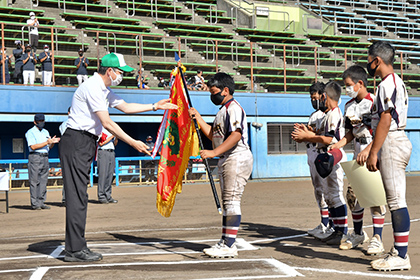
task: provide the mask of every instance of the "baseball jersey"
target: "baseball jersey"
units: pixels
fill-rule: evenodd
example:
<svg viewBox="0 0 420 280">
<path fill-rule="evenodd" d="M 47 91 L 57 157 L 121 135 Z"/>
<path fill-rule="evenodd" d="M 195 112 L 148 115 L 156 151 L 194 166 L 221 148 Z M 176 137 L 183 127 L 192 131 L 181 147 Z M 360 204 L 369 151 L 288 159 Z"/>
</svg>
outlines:
<svg viewBox="0 0 420 280">
<path fill-rule="evenodd" d="M 31 152 L 33 152 L 34 150 L 31 149 L 30 146 L 41 143 L 45 142 L 50 136 L 48 131 L 45 129 L 39 130 L 37 126 L 34 126 L 26 132 L 25 137 L 27 141 L 29 150 Z M 49 151 L 49 145 L 47 145 L 43 147 L 36 150 L 35 151 L 41 153 L 48 153 Z"/>
<path fill-rule="evenodd" d="M 88 58 L 82 57 L 78 57 L 75 61 L 74 65 L 76 66 L 78 65 L 80 60 L 82 60 L 78 69 L 77 70 L 77 75 L 88 75 L 88 72 L 86 67 L 83 61 L 83 60 L 85 61 L 87 65 L 89 65 L 89 61 Z"/>
<path fill-rule="evenodd" d="M 213 123 L 213 135 L 212 140 L 214 149 L 221 145 L 230 135 L 234 131 L 239 128 L 242 132 L 242 136 L 240 140 L 235 146 L 220 156 L 227 156 L 231 154 L 235 154 L 244 151 L 249 150 L 248 141 L 248 129 L 246 115 L 243 109 L 237 101 L 232 98 L 222 106 L 217 114 Z"/>
<path fill-rule="evenodd" d="M 345 133 L 343 123 L 343 117 L 341 111 L 339 107 L 335 107 L 334 109 L 328 111 L 325 115 L 322 121 L 321 126 L 321 135 L 325 136 L 332 137 L 332 142 L 328 145 L 327 145 L 320 143 L 317 144 L 317 148 L 326 148 L 326 147 L 336 143 L 344 137 Z"/>
<path fill-rule="evenodd" d="M 111 149 L 114 150 L 115 148 L 114 142 L 115 140 L 115 136 L 113 139 L 106 144 L 102 146 L 99 146 L 99 149 L 107 150 Z M 109 131 L 104 128 L 102 130 L 102 135 L 106 134 L 105 135 L 105 140 L 112 136 L 112 135 Z"/>
<path fill-rule="evenodd" d="M 36 54 L 32 53 L 34 52 L 27 53 L 25 52 L 22 57 L 22 60 L 24 60 L 28 58 L 28 56 L 33 58 L 29 58 L 26 63 L 23 64 L 22 70 L 25 71 L 25 70 L 30 71 L 34 71 L 35 69 L 35 63 L 34 59 L 36 59 Z"/>
<path fill-rule="evenodd" d="M 400 77 L 396 73 L 391 73 L 384 78 L 378 86 L 377 91 L 376 97 L 374 101 L 374 105 L 372 111 L 372 127 L 374 132 L 375 132 L 381 116 L 381 114 L 389 109 L 392 117 L 390 126 L 389 131 L 402 130 L 406 127 L 408 106 L 408 94 L 404 83 Z"/>
<path fill-rule="evenodd" d="M 44 51 L 45 52 L 40 53 L 38 57 L 39 60 L 43 59 L 44 57 L 48 56 L 41 64 L 41 71 L 52 71 L 52 66 L 51 53 L 47 53 Z"/>
<path fill-rule="evenodd" d="M 108 111 L 108 107 L 115 107 L 125 101 L 105 85 L 102 79 L 98 73 L 95 74 L 78 87 L 73 97 L 71 108 L 68 120 L 67 127 L 77 130 L 81 130 L 89 132 L 100 137 L 102 130 L 102 125 L 100 119 L 95 112 L 102 111 Z"/>
<path fill-rule="evenodd" d="M 373 106 L 375 95 L 368 93 L 363 99 L 359 101 L 355 98 L 353 98 L 346 103 L 345 106 L 344 121 L 345 119 L 345 128 L 351 130 L 354 137 L 356 138 L 367 137 L 371 137 L 372 132 L 371 127 L 371 122 L 372 118 L 371 111 Z"/>
</svg>

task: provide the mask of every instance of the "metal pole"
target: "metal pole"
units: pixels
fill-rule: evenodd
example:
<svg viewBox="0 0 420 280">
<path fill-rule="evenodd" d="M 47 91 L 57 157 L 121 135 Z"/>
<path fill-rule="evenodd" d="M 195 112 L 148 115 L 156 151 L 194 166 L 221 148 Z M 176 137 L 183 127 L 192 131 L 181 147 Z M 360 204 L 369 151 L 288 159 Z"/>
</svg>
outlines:
<svg viewBox="0 0 420 280">
<path fill-rule="evenodd" d="M 52 85 L 55 86 L 55 73 L 54 50 L 54 30 L 52 25 L 51 28 L 51 46 L 52 68 Z"/>
<path fill-rule="evenodd" d="M 400 62 L 401 75 L 401 79 L 403 79 L 403 54 L 404 53 L 400 52 L 400 58 L 401 64 Z"/>
<path fill-rule="evenodd" d="M 315 82 L 317 82 L 317 70 L 318 72 L 317 68 L 318 70 L 317 59 L 317 47 L 315 47 L 314 50 L 314 56 L 315 72 Z"/>
<path fill-rule="evenodd" d="M 219 213 L 220 214 L 222 214 L 222 210 L 220 204 L 220 203 L 217 192 L 215 186 L 213 178 L 207 158 L 203 159 L 205 166 L 208 175 L 216 206 Z M 178 67 L 178 71 L 180 72 L 182 80 L 183 80 L 184 88 L 188 101 L 190 107 L 193 107 L 192 104 L 190 96 L 187 88 L 186 83 L 181 67 Z M 197 133 L 201 150 L 204 150 L 204 147 L 197 121 L 194 117 L 193 119 L 194 125 Z"/>
<path fill-rule="evenodd" d="M 143 45 L 142 47 L 143 42 L 142 37 L 144 35 L 140 35 L 139 40 L 140 40 L 139 44 L 139 48 L 142 48 L 140 49 L 139 50 L 139 68 L 141 71 L 142 67 L 142 53 Z M 140 43 L 141 41 L 141 45 Z M 140 78 L 141 80 L 141 77 Z"/>
<path fill-rule="evenodd" d="M 218 40 L 216 40 L 216 47 L 215 51 L 216 59 L 216 74 L 218 71 Z"/>
<path fill-rule="evenodd" d="M 345 69 L 347 69 L 347 49 L 345 49 L 344 52 L 345 65 Z"/>
<path fill-rule="evenodd" d="M 5 79 L 5 69 L 6 71 L 5 65 L 6 59 L 5 52 L 5 48 L 4 31 L 4 24 L 2 21 L 1 26 L 1 34 L 2 38 L 1 40 L 2 48 L 1 46 L 2 55 L 1 60 L 2 58 L 2 79 L 3 83 L 1 84 L 5 85 L 6 84 Z M 4 62 L 3 60 L 4 58 Z"/>
<path fill-rule="evenodd" d="M 286 59 L 286 45 L 283 45 L 283 58 L 284 62 L 283 66 L 284 70 L 283 68 L 284 82 L 284 93 L 288 92 L 287 91 L 287 84 L 286 71 L 287 73 L 286 66 L 287 66 Z"/>
<path fill-rule="evenodd" d="M 253 46 L 253 42 L 250 42 L 250 64 L 251 70 L 250 68 L 251 78 L 251 90 L 254 91 L 254 83 L 253 66 L 253 52 L 252 54 Z"/>
<path fill-rule="evenodd" d="M 178 37 L 178 55 L 181 59 L 181 37 Z"/>
<path fill-rule="evenodd" d="M 99 71 L 100 64 L 99 61 L 99 31 L 96 31 L 96 35 L 97 49 L 97 71 Z"/>
</svg>

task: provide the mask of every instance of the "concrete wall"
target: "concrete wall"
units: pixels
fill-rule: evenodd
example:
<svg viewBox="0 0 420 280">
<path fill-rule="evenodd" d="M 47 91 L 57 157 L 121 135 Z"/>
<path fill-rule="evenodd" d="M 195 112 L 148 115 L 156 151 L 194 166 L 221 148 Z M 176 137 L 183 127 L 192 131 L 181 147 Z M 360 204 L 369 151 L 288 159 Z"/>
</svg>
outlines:
<svg viewBox="0 0 420 280">
<path fill-rule="evenodd" d="M 267 155 L 267 123 L 293 123 L 298 122 L 305 123 L 312 110 L 308 95 L 287 94 L 247 93 L 234 93 L 235 97 L 242 105 L 248 116 L 248 123 L 258 122 L 264 125 L 258 129 L 250 126 L 249 130 L 250 138 L 250 144 L 254 157 L 254 163 L 253 178 L 272 178 L 309 176 L 306 153 Z M 0 123 L 2 128 L 0 132 L 0 155 L 2 159 L 18 159 L 27 158 L 27 150 L 23 153 L 16 154 L 12 153 L 12 138 L 23 138 L 26 131 L 33 126 L 33 114 L 40 112 L 46 114 L 46 127 L 52 135 L 59 135 L 58 127 L 67 117 L 67 109 L 71 103 L 72 96 L 76 88 L 16 86 L 0 86 Z M 124 130 L 136 139 L 145 140 L 147 135 L 155 136 L 162 117 L 162 111 L 131 115 L 126 115 L 114 109 L 110 109 L 111 118 L 122 126 Z M 420 97 L 410 97 L 407 133 L 413 145 L 413 152 L 407 171 L 420 171 Z M 139 90 L 126 90 L 120 89 L 115 91 L 127 102 L 152 103 L 169 96 L 169 91 Z M 208 92 L 191 92 L 192 103 L 203 116 L 208 123 L 212 122 L 219 108 L 211 103 Z M 117 149 L 117 156 L 136 156 L 140 154 L 124 143 L 120 143 Z M 340 107 L 343 110 L 348 97 L 343 95 Z M 51 152 L 51 157 L 58 157 L 58 151 L 55 147 Z M 211 142 L 207 141 L 205 145 L 209 148 Z"/>
</svg>

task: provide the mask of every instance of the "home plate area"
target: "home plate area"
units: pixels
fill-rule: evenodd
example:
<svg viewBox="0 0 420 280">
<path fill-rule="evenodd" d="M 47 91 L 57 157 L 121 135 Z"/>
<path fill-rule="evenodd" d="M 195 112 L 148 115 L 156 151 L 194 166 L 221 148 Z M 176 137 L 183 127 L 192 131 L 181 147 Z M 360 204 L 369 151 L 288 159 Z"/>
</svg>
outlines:
<svg viewBox="0 0 420 280">
<path fill-rule="evenodd" d="M 217 240 L 192 240 L 186 241 L 145 242 L 129 243 L 88 243 L 91 249 L 103 254 L 105 260 L 100 263 L 69 263 L 61 266 L 39 267 L 32 275 L 31 280 L 46 279 L 116 279 L 117 275 L 122 279 L 251 279 L 269 279 L 298 276 L 303 276 L 294 269 L 272 258 L 250 259 L 241 258 L 215 259 L 205 257 L 201 258 L 192 257 L 191 254 L 202 254 L 203 244 L 213 245 Z M 238 251 L 250 251 L 259 249 L 243 239 L 239 238 L 237 242 Z M 64 252 L 54 257 L 63 258 Z M 55 254 L 63 248 L 55 249 Z M 131 262 L 123 262 L 129 259 Z M 245 252 L 241 254 L 246 256 Z M 143 261 L 146 259 L 151 261 Z"/>
</svg>

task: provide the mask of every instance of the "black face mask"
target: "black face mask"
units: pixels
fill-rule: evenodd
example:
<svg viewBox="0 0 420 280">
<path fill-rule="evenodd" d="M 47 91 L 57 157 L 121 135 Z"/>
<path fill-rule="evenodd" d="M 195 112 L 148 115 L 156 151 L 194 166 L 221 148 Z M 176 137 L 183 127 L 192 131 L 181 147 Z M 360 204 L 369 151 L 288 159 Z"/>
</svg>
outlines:
<svg viewBox="0 0 420 280">
<path fill-rule="evenodd" d="M 35 125 L 41 130 L 44 128 L 45 124 L 45 122 L 40 122 Z"/>
<path fill-rule="evenodd" d="M 223 101 L 225 97 L 221 95 L 222 91 L 219 92 L 215 94 L 211 94 L 211 100 L 216 106 L 220 105 Z"/>
<path fill-rule="evenodd" d="M 83 55 L 83 53 L 79 53 L 79 56 L 82 57 Z"/>
<path fill-rule="evenodd" d="M 17 49 L 21 49 L 23 47 L 21 45 L 17 45 Z"/>
<path fill-rule="evenodd" d="M 375 77 L 375 74 L 377 69 L 379 65 L 378 64 L 375 68 L 371 68 L 371 64 L 376 60 L 378 59 L 376 57 L 375 59 L 368 63 L 367 64 L 367 72 L 368 72 L 370 76 Z"/>
<path fill-rule="evenodd" d="M 25 49 L 25 53 L 26 51 L 27 53 L 31 51 L 31 49 Z"/>
<path fill-rule="evenodd" d="M 325 100 L 311 100 L 312 107 L 316 110 L 322 110 L 320 111 L 324 112 L 328 109 L 327 108 L 325 105 Z"/>
</svg>

